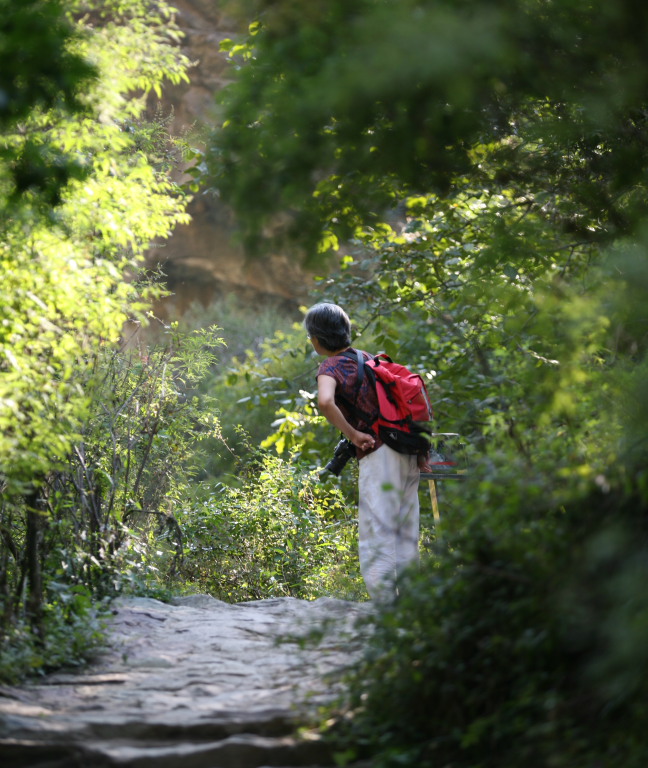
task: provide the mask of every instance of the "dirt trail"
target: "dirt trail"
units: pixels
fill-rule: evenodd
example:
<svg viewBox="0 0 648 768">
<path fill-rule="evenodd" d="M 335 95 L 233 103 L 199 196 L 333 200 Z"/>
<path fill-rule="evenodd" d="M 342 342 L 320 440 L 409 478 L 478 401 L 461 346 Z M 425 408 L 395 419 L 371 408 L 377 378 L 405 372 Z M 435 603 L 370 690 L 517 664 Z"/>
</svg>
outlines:
<svg viewBox="0 0 648 768">
<path fill-rule="evenodd" d="M 115 765 L 124 768 L 261 768 L 265 766 L 329 766 L 335 764 L 327 748 L 317 737 L 295 737 L 295 728 L 322 703 L 331 700 L 339 690 L 336 673 L 359 653 L 363 641 L 355 620 L 369 613 L 369 605 L 324 598 L 312 602 L 285 598 L 230 605 L 201 594 L 179 599 L 174 606 L 144 597 L 118 600 L 111 625 L 109 646 L 93 664 L 78 674 L 54 674 L 26 686 L 0 689 L 0 765 L 4 768 L 101 768 Z M 319 643 L 302 643 L 298 640 L 321 628 L 323 635 Z"/>
</svg>

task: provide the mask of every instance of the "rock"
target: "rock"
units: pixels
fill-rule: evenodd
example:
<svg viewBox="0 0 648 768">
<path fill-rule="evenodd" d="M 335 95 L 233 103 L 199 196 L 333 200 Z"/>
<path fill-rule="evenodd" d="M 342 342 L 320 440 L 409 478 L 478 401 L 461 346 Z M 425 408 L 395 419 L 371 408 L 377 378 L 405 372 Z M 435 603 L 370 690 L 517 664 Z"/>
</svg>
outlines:
<svg viewBox="0 0 648 768">
<path fill-rule="evenodd" d="M 210 595 L 206 594 L 195 594 L 191 595 L 175 597 L 171 602 L 172 605 L 186 606 L 198 608 L 204 608 L 208 609 L 226 606 L 229 605 L 223 601 L 218 600 Z"/>
<path fill-rule="evenodd" d="M 142 597 L 116 600 L 107 648 L 84 672 L 58 672 L 21 688 L 0 688 L 0 764 L 13 767 L 62 768 L 116 766 L 170 768 L 241 768 L 267 766 L 325 766 L 333 763 L 327 746 L 317 738 L 295 737 L 296 726 L 307 722 L 321 704 L 332 701 L 341 689 L 340 673 L 362 649 L 363 630 L 357 621 L 369 615 L 371 605 L 324 598 L 310 602 L 286 597 L 230 605 L 203 594 L 174 599 L 173 605 Z"/>
<path fill-rule="evenodd" d="M 214 300 L 234 295 L 250 305 L 268 306 L 296 316 L 299 304 L 305 301 L 309 290 L 313 285 L 313 275 L 306 272 L 295 259 L 280 253 L 267 254 L 260 262 L 247 259 L 241 247 L 233 241 L 236 224 L 229 209 L 214 195 L 199 192 L 188 207 L 192 220 L 190 224 L 177 227 L 169 240 L 157 244 L 149 251 L 147 260 L 150 266 L 162 264 L 167 284 L 173 293 L 155 308 L 161 316 L 181 314 L 195 301 L 207 306 Z M 177 10 L 177 22 L 184 35 L 180 46 L 193 65 L 188 72 L 189 82 L 165 87 L 161 104 L 150 104 L 151 116 L 161 107 L 164 116 L 172 114 L 171 133 L 177 136 L 195 133 L 191 140 L 192 146 L 204 148 L 197 134 L 207 133 L 223 119 L 217 114 L 216 95 L 230 81 L 231 63 L 227 54 L 220 51 L 220 41 L 235 37 L 246 24 L 233 21 L 214 0 L 175 0 L 173 5 Z M 187 181 L 190 177 L 180 174 L 177 181 Z"/>
</svg>

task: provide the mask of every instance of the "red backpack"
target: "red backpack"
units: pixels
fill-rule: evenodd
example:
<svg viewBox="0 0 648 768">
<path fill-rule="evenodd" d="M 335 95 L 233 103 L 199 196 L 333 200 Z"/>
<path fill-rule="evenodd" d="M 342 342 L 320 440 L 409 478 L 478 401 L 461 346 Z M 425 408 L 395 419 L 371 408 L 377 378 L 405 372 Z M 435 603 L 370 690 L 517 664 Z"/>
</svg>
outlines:
<svg viewBox="0 0 648 768">
<path fill-rule="evenodd" d="M 399 453 L 410 454 L 428 454 L 430 442 L 426 434 L 430 432 L 430 428 L 426 423 L 432 419 L 433 413 L 426 387 L 421 376 L 412 372 L 404 366 L 394 362 L 383 352 L 365 361 L 362 352 L 355 350 L 340 353 L 344 356 L 356 361 L 358 365 L 358 373 L 356 391 L 360 389 L 365 373 L 375 388 L 380 412 L 379 417 L 372 422 L 371 417 L 343 398 L 344 405 L 369 425 L 374 433 L 386 444 Z"/>
</svg>

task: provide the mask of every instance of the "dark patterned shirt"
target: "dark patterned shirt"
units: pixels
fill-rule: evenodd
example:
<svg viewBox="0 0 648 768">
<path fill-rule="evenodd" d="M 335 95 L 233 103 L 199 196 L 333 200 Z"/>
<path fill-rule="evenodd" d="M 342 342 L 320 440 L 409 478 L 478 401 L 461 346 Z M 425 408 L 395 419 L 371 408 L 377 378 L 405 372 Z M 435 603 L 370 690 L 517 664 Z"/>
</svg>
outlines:
<svg viewBox="0 0 648 768">
<path fill-rule="evenodd" d="M 317 375 L 326 375 L 336 380 L 335 401 L 345 418 L 354 428 L 372 435 L 375 439 L 375 444 L 373 448 L 363 451 L 356 447 L 356 454 L 359 460 L 378 448 L 382 443 L 372 431 L 368 423 L 354 414 L 350 412 L 337 395 L 341 394 L 345 399 L 370 416 L 370 424 L 379 416 L 379 410 L 377 398 L 374 388 L 366 374 L 359 390 L 357 392 L 358 369 L 357 360 L 348 358 L 344 356 L 337 355 L 327 358 L 319 367 Z M 367 352 L 362 352 L 364 359 L 369 359 Z M 354 348 L 348 350 L 355 353 Z"/>
</svg>

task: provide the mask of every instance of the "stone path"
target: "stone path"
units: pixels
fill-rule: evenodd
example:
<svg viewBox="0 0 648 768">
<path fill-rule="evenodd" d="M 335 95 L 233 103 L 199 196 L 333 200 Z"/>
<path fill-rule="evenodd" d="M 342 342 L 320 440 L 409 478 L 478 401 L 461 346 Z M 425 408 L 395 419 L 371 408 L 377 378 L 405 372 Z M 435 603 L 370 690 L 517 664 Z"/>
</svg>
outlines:
<svg viewBox="0 0 648 768">
<path fill-rule="evenodd" d="M 0 689 L 0 767 L 5 768 L 145 768 L 260 768 L 264 766 L 330 766 L 335 764 L 326 744 L 308 733 L 295 736 L 295 729 L 324 702 L 331 701 L 341 689 L 338 674 L 361 650 L 362 636 L 356 620 L 369 614 L 370 605 L 326 598 L 310 602 L 286 597 L 231 605 L 201 594 L 178 599 L 173 606 L 146 597 L 117 601 L 111 626 L 109 646 L 93 664 L 78 674 L 58 673 L 23 687 Z M 320 642 L 299 642 L 319 629 L 322 633 Z"/>
</svg>

